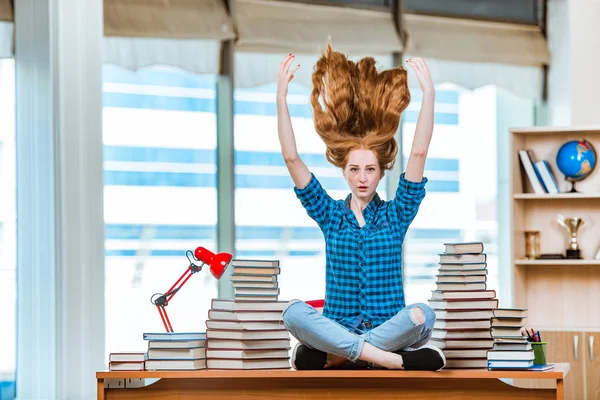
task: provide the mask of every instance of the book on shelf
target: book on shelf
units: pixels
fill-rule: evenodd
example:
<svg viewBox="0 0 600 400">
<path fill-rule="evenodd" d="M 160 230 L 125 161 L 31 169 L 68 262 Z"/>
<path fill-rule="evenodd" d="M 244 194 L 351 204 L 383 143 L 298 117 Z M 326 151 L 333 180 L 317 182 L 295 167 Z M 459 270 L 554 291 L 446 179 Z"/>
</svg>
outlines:
<svg viewBox="0 0 600 400">
<path fill-rule="evenodd" d="M 547 193 L 540 179 L 539 174 L 535 165 L 535 158 L 532 151 L 527 149 L 519 149 L 518 152 L 522 169 L 522 180 L 525 185 L 526 180 L 529 182 L 535 194 L 543 194 Z M 523 192 L 527 191 L 524 185 Z"/>
<path fill-rule="evenodd" d="M 551 168 L 549 163 L 545 160 L 540 160 L 535 162 L 534 166 L 539 173 L 539 177 L 547 192 L 551 194 L 556 194 L 560 192 L 555 176 Z"/>
</svg>

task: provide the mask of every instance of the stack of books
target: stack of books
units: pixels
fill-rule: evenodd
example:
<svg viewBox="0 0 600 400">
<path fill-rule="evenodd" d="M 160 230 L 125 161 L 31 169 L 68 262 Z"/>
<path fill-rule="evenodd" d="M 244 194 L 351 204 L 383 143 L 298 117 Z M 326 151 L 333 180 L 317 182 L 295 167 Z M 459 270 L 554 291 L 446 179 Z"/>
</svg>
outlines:
<svg viewBox="0 0 600 400">
<path fill-rule="evenodd" d="M 109 370 L 113 371 L 129 371 L 144 370 L 144 363 L 147 355 L 143 352 L 115 352 L 109 354 Z"/>
<path fill-rule="evenodd" d="M 523 334 L 525 327 L 524 321 L 526 317 L 526 309 L 508 308 L 498 308 L 493 311 L 493 316 L 491 320 L 491 332 L 494 342 L 493 349 L 489 351 L 487 356 L 489 369 L 527 369 L 533 366 L 534 362 L 534 352 L 531 344 Z"/>
<path fill-rule="evenodd" d="M 282 311 L 287 307 L 288 301 L 279 301 L 278 277 L 280 270 L 278 260 L 231 260 L 233 269 L 232 279 L 235 291 L 234 299 L 213 299 L 206 323 L 207 329 L 207 369 L 290 369 L 290 335 L 283 323 Z"/>
<path fill-rule="evenodd" d="M 487 278 L 487 256 L 484 251 L 482 242 L 462 242 L 460 243 L 445 243 L 445 252 L 440 254 L 439 271 L 437 277 L 437 290 L 432 291 L 432 295 L 429 304 L 436 314 L 436 320 L 432 334 L 431 343 L 442 350 L 447 360 L 446 368 L 487 368 L 487 351 L 493 347 L 493 341 L 490 331 L 490 320 L 493 311 L 499 305 L 495 290 L 487 290 L 486 282 Z"/>
<path fill-rule="evenodd" d="M 168 333 L 144 333 L 143 337 L 148 343 L 148 350 L 146 354 L 145 370 L 197 370 L 206 369 L 206 333 L 202 332 L 174 332 Z"/>
<path fill-rule="evenodd" d="M 235 292 L 233 297 L 237 300 L 277 301 L 279 293 L 278 281 L 278 277 L 280 273 L 279 260 L 249 260 L 233 259 L 230 264 L 233 269 L 232 281 Z"/>
</svg>

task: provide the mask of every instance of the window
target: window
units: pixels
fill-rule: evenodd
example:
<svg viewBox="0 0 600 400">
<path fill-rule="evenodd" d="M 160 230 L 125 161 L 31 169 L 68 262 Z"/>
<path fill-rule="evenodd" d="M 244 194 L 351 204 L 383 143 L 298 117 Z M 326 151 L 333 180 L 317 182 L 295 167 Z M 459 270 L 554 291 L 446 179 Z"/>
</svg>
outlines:
<svg viewBox="0 0 600 400">
<path fill-rule="evenodd" d="M 201 76 L 166 67 L 147 68 L 134 72 L 107 64 L 103 72 L 104 201 L 106 258 L 106 352 L 145 350 L 146 343 L 142 339 L 142 333 L 164 331 L 160 316 L 149 300 L 153 294 L 166 292 L 189 266 L 185 251 L 201 246 L 214 250 L 216 246 L 216 80 L 214 76 Z M 186 283 L 184 288 L 166 309 L 175 331 L 204 331 L 207 312 L 211 299 L 217 296 L 217 282 L 205 268 Z"/>
<path fill-rule="evenodd" d="M 0 59 L 0 66 L 0 293 L 2 297 L 2 328 L 0 332 L 0 399 L 13 399 L 15 395 L 16 345 L 16 175 L 15 122 L 15 70 L 14 59 Z"/>
<path fill-rule="evenodd" d="M 425 169 L 425 175 L 429 180 L 426 188 L 427 194 L 407 234 L 404 247 L 404 275 L 407 303 L 426 302 L 434 289 L 440 253 L 444 251 L 443 243 L 451 241 L 483 241 L 488 265 L 487 288 L 499 291 L 498 218 L 499 213 L 498 200 L 498 156 L 503 147 L 507 147 L 507 122 L 512 126 L 526 126 L 533 125 L 534 102 L 522 99 L 494 86 L 487 86 L 471 91 L 462 89 L 454 85 L 447 84 L 436 87 L 435 122 L 434 132 Z M 405 166 L 414 136 L 422 94 L 417 90 L 412 90 L 412 102 L 403 118 L 403 157 Z"/>
<path fill-rule="evenodd" d="M 325 242 L 319 227 L 306 213 L 293 191 L 294 185 L 284 162 L 278 137 L 275 96 L 276 83 L 250 89 L 236 89 L 235 102 L 236 244 L 236 258 L 279 259 L 282 268 L 279 283 L 281 300 L 297 299 L 308 300 L 325 298 Z M 340 170 L 331 165 L 325 158 L 325 146 L 314 129 L 309 97 L 310 89 L 291 81 L 288 96 L 288 106 L 300 156 L 333 199 L 343 199 L 350 192 Z M 386 199 L 386 179 L 380 182 L 378 192 L 382 199 Z"/>
</svg>

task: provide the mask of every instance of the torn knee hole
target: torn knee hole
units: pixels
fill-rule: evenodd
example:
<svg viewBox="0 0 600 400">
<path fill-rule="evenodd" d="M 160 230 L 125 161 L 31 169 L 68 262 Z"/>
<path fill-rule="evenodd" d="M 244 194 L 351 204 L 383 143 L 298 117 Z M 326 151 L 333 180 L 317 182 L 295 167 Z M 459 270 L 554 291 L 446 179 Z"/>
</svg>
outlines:
<svg viewBox="0 0 600 400">
<path fill-rule="evenodd" d="M 415 307 L 411 309 L 410 316 L 412 321 L 417 325 L 421 325 L 425 323 L 425 317 L 424 313 L 422 309 L 418 307 Z"/>
</svg>

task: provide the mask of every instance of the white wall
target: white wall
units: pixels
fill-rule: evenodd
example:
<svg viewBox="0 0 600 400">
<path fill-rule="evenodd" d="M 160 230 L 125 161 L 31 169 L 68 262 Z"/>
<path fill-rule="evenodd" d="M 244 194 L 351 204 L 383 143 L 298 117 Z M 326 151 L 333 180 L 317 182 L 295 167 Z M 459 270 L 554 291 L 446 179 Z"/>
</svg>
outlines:
<svg viewBox="0 0 600 400">
<path fill-rule="evenodd" d="M 600 16 L 600 0 L 549 0 L 548 9 L 548 33 L 549 47 L 552 55 L 549 73 L 549 125 L 574 125 L 595 124 L 600 123 L 600 99 L 597 94 L 600 90 L 600 75 L 598 71 L 600 67 L 600 27 L 598 23 Z"/>
</svg>

